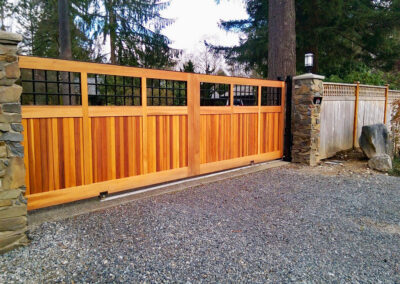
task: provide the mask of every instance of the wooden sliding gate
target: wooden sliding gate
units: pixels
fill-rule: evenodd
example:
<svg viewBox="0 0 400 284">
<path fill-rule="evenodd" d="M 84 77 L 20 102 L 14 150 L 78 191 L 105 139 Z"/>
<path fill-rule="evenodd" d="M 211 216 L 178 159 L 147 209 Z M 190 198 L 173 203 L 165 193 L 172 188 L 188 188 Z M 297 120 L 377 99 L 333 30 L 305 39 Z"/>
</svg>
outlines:
<svg viewBox="0 0 400 284">
<path fill-rule="evenodd" d="M 21 97 L 24 132 L 24 142 L 28 207 L 30 210 L 97 196 L 103 192 L 111 193 L 189 177 L 283 157 L 283 142 L 285 83 L 280 81 L 204 75 L 179 72 L 154 70 L 110 65 L 20 56 L 23 92 Z"/>
</svg>

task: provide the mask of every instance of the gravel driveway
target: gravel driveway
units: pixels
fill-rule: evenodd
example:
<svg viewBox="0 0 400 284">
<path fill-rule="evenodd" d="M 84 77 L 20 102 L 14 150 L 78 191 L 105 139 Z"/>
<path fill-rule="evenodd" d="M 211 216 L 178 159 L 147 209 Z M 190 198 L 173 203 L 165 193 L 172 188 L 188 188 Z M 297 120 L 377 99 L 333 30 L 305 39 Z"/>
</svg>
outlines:
<svg viewBox="0 0 400 284">
<path fill-rule="evenodd" d="M 29 246 L 0 256 L 0 283 L 27 282 L 166 282 L 308 282 L 375 282 L 400 283 L 400 179 L 383 175 L 359 176 L 325 176 L 290 167 L 282 167 L 205 185 L 181 192 L 154 197 L 61 221 L 44 223 L 29 234 L 33 240 Z"/>
</svg>

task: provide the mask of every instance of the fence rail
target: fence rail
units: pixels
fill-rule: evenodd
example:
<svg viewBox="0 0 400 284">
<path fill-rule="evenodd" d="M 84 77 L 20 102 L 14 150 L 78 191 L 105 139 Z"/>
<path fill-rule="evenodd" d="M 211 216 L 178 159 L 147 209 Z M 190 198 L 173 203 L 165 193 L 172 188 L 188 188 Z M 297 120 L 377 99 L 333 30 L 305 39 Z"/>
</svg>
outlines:
<svg viewBox="0 0 400 284">
<path fill-rule="evenodd" d="M 283 154 L 284 105 L 285 101 L 285 82 L 277 81 L 205 75 L 100 64 L 21 56 L 19 63 L 23 73 L 22 82 L 24 90 L 22 97 L 22 113 L 23 119 L 28 208 L 34 209 L 96 196 L 103 192 L 110 193 L 193 176 L 258 162 L 281 158 Z"/>
</svg>

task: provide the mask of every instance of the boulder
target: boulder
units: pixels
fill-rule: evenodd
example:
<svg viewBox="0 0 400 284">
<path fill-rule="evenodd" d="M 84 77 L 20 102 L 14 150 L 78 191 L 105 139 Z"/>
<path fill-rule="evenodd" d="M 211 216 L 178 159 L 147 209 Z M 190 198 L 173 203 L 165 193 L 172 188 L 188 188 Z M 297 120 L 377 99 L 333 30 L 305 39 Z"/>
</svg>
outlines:
<svg viewBox="0 0 400 284">
<path fill-rule="evenodd" d="M 386 154 L 382 154 L 372 157 L 368 162 L 368 166 L 372 169 L 383 172 L 386 172 L 392 169 L 392 161 L 390 156 Z"/>
<path fill-rule="evenodd" d="M 359 144 L 364 154 L 370 159 L 378 155 L 386 154 L 389 155 L 390 153 L 390 149 L 389 132 L 384 124 L 377 124 L 371 125 L 363 126 L 361 135 L 359 139 Z"/>
</svg>

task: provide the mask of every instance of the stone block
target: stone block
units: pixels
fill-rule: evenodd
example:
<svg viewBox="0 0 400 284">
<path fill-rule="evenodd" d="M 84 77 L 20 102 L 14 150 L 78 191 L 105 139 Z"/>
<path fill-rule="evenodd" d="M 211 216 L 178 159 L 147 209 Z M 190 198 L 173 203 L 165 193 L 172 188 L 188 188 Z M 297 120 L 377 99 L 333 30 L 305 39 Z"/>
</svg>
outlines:
<svg viewBox="0 0 400 284">
<path fill-rule="evenodd" d="M 0 55 L 11 55 L 11 56 L 16 54 L 18 50 L 17 45 L 11 44 L 0 44 Z"/>
<path fill-rule="evenodd" d="M 19 189 L 14 189 L 10 190 L 1 190 L 0 193 L 0 200 L 13 199 L 14 199 L 18 198 L 21 194 L 21 190 Z"/>
<path fill-rule="evenodd" d="M 29 241 L 25 233 L 19 235 L 19 238 L 13 242 L 6 246 L 2 247 L 0 245 L 0 254 L 6 253 L 7 252 L 18 247 L 27 245 L 29 242 Z M 1 239 L 1 235 L 0 237 Z"/>
<path fill-rule="evenodd" d="M 12 123 L 11 125 L 11 129 L 16 132 L 23 132 L 24 129 L 22 124 L 20 123 Z"/>
<path fill-rule="evenodd" d="M 0 123 L 20 123 L 22 120 L 22 116 L 21 114 L 11 113 L 4 113 L 0 114 Z"/>
<path fill-rule="evenodd" d="M 15 85 L 9 86 L 0 86 L 0 103 L 12 103 L 19 102 L 22 91 L 22 87 L 14 84 Z"/>
<path fill-rule="evenodd" d="M 21 133 L 15 132 L 6 132 L 0 135 L 0 141 L 4 141 L 19 142 L 23 141 L 23 135 Z"/>
<path fill-rule="evenodd" d="M 3 112 L 14 113 L 21 113 L 21 105 L 18 101 L 17 103 L 6 103 L 2 105 L 2 110 Z"/>
<path fill-rule="evenodd" d="M 377 124 L 371 125 L 363 126 L 361 135 L 359 139 L 359 144 L 363 152 L 368 158 L 372 158 L 375 156 L 383 154 L 390 154 L 390 145 L 389 132 L 384 124 Z"/>
<path fill-rule="evenodd" d="M 14 203 L 9 199 L 5 200 L 0 200 L 0 207 L 5 207 L 10 206 Z"/>
<path fill-rule="evenodd" d="M 8 123 L 0 123 L 0 130 L 1 132 L 5 132 L 10 131 L 10 124 Z"/>
<path fill-rule="evenodd" d="M 23 40 L 22 35 L 10 32 L 2 31 L 0 31 L 0 43 L 6 42 L 10 42 L 15 44 L 16 45 Z"/>
<path fill-rule="evenodd" d="M 4 69 L 5 71 L 6 77 L 10 79 L 17 79 L 19 78 L 21 74 L 20 73 L 20 68 L 19 70 L 18 62 L 12 62 L 14 63 L 7 64 Z"/>
<path fill-rule="evenodd" d="M 16 55 L 8 54 L 1 54 L 0 57 L 0 62 L 4 62 L 8 63 L 17 62 L 18 59 Z M 1 47 L 0 49 L 1 51 Z"/>
<path fill-rule="evenodd" d="M 0 146 L 0 158 L 4 158 L 7 157 L 7 148 L 4 144 L 4 146 Z"/>
<path fill-rule="evenodd" d="M 22 238 L 25 243 L 27 240 L 25 233 L 27 229 L 26 228 L 22 228 L 22 229 L 14 231 L 10 231 L 0 232 L 0 248 L 5 247 L 13 243 L 16 243 L 21 242 Z"/>
<path fill-rule="evenodd" d="M 376 155 L 369 160 L 368 162 L 368 166 L 372 169 L 383 172 L 386 172 L 392 169 L 392 161 L 389 155 L 387 154 L 379 154 L 381 155 Z"/>
<path fill-rule="evenodd" d="M 26 216 L 27 214 L 27 207 L 24 203 L 23 205 L 7 207 L 4 207 L 0 208 L 0 219 L 7 218 L 17 217 L 22 216 Z"/>
<path fill-rule="evenodd" d="M 9 142 L 7 143 L 8 147 L 8 151 L 7 155 L 11 157 L 24 157 L 24 148 L 21 143 L 17 142 Z"/>
<path fill-rule="evenodd" d="M 10 159 L 10 163 L 6 171 L 6 176 L 3 181 L 3 189 L 15 189 L 25 185 L 25 170 L 24 161 L 22 157 L 13 157 Z"/>
<path fill-rule="evenodd" d="M 27 217 L 25 216 L 19 216 L 21 217 L 16 217 L 0 219 L 0 232 L 8 231 L 12 231 L 24 229 L 27 225 Z"/>
<path fill-rule="evenodd" d="M 18 79 L 13 79 L 5 77 L 1 79 L 0 80 L 0 86 L 6 86 L 10 87 L 10 86 L 14 85 L 14 84 L 17 80 Z"/>
</svg>

